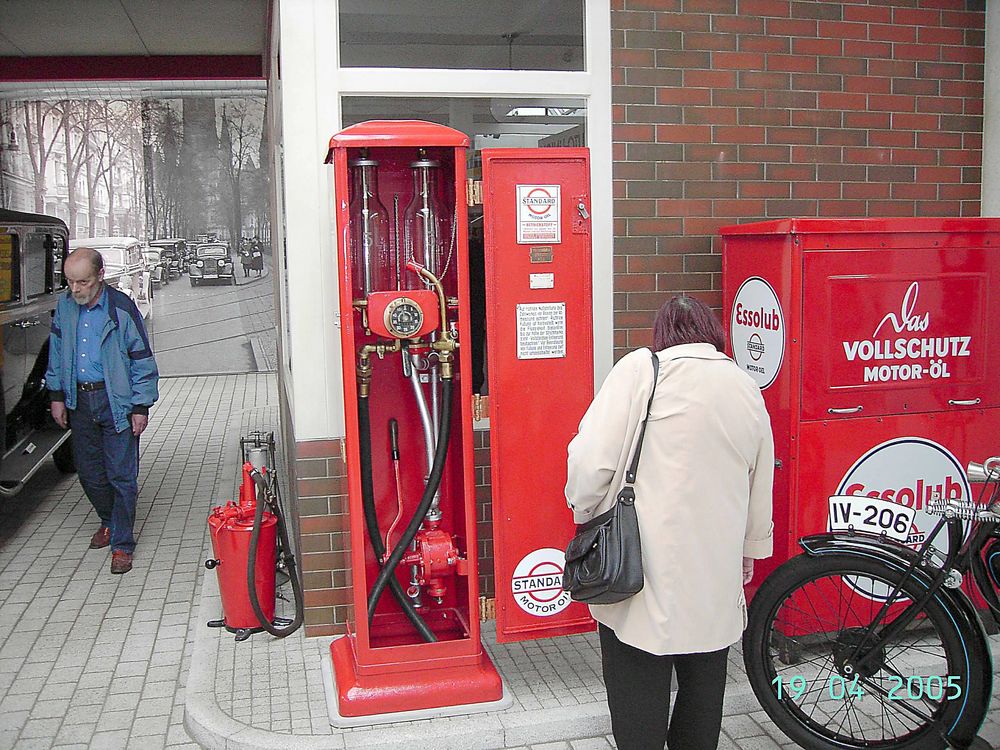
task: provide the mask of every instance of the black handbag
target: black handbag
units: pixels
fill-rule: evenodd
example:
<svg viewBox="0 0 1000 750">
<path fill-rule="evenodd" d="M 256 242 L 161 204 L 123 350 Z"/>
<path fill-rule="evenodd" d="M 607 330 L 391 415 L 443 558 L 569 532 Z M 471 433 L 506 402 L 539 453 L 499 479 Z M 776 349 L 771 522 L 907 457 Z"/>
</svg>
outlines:
<svg viewBox="0 0 1000 750">
<path fill-rule="evenodd" d="M 641 554 L 641 543 L 635 507 L 634 482 L 649 412 L 655 390 L 660 360 L 652 353 L 653 385 L 635 449 L 626 473 L 626 480 L 613 507 L 577 528 L 577 532 L 566 548 L 563 587 L 574 601 L 590 604 L 612 604 L 625 600 L 642 590 L 644 583 Z"/>
</svg>

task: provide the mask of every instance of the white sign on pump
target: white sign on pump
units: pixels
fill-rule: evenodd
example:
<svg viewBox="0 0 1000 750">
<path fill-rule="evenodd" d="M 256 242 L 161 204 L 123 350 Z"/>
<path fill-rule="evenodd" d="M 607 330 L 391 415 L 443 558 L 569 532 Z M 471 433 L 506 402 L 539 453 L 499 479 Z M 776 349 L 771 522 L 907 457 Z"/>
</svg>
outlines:
<svg viewBox="0 0 1000 750">
<path fill-rule="evenodd" d="M 517 207 L 517 244 L 551 243 L 556 244 L 561 242 L 560 214 L 561 216 L 560 185 L 516 185 Z"/>
<path fill-rule="evenodd" d="M 763 391 L 774 382 L 782 364 L 786 338 L 783 313 L 775 291 L 765 279 L 758 277 L 749 277 L 742 283 L 734 299 L 730 325 L 730 338 L 734 359 L 741 368 L 750 375 Z"/>
</svg>

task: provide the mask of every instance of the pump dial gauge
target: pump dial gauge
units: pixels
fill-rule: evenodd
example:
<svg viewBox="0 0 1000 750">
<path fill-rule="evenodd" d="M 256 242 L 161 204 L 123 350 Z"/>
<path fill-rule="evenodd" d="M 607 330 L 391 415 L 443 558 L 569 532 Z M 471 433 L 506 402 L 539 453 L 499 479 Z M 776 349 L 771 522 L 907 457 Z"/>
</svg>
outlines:
<svg viewBox="0 0 1000 750">
<path fill-rule="evenodd" d="M 424 325 L 424 313 L 415 301 L 407 297 L 398 297 L 390 302 L 385 309 L 383 319 L 386 328 L 393 337 L 402 339 L 415 337 Z"/>
</svg>

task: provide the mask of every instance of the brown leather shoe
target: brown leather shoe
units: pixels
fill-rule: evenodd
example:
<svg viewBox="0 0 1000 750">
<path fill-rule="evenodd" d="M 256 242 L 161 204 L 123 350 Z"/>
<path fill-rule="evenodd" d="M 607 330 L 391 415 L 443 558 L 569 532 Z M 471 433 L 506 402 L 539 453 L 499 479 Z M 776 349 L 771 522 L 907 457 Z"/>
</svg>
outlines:
<svg viewBox="0 0 1000 750">
<path fill-rule="evenodd" d="M 132 554 L 119 550 L 113 550 L 110 570 L 112 574 L 123 574 L 129 572 L 132 568 Z"/>
<path fill-rule="evenodd" d="M 89 546 L 90 549 L 100 549 L 106 547 L 110 544 L 110 528 L 102 526 L 91 538 Z"/>
</svg>

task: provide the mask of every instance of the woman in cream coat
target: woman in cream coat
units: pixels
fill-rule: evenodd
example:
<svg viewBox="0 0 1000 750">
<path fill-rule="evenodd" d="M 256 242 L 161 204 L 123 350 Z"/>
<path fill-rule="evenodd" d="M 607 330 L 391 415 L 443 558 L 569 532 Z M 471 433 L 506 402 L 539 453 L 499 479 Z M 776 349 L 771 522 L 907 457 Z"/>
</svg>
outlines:
<svg viewBox="0 0 1000 750">
<path fill-rule="evenodd" d="M 728 647 L 740 639 L 747 613 L 742 585 L 752 577 L 752 560 L 768 557 L 772 550 L 772 511 L 773 445 L 769 420 L 758 385 L 724 354 L 722 326 L 709 308 L 694 298 L 676 297 L 663 305 L 654 322 L 654 348 L 661 364 L 635 481 L 636 507 L 641 537 L 644 588 L 636 595 L 618 604 L 590 606 L 593 617 L 599 622 L 603 668 L 614 735 L 619 749 L 688 750 L 718 747 Z M 579 524 L 610 508 L 623 482 L 653 383 L 650 350 L 631 351 L 615 365 L 586 413 L 569 447 L 567 499 Z M 671 669 L 678 674 L 678 696 L 669 725 Z"/>
</svg>

